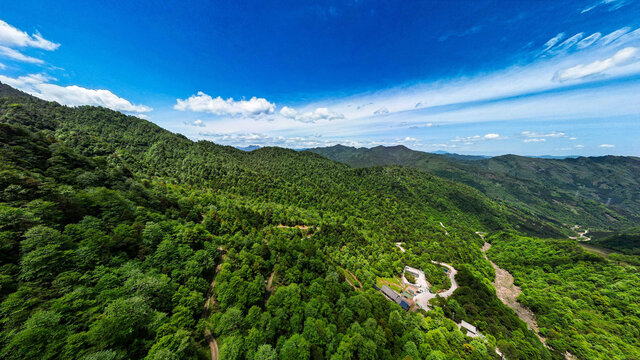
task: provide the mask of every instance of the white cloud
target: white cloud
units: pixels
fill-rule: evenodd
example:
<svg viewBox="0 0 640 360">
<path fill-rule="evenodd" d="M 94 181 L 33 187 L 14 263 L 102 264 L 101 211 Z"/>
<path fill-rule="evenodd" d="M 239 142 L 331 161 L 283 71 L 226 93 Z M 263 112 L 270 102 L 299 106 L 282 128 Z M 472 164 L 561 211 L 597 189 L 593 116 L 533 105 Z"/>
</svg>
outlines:
<svg viewBox="0 0 640 360">
<path fill-rule="evenodd" d="M 4 46 L 0 46 L 0 55 L 15 60 L 30 63 L 37 64 L 41 64 L 45 62 L 40 59 L 25 55 L 18 51 L 14 49 Z"/>
<path fill-rule="evenodd" d="M 566 135 L 564 132 L 560 132 L 554 131 L 547 133 L 541 133 L 529 131 L 525 131 L 521 132 L 521 135 L 528 138 L 543 138 L 547 137 L 552 138 L 557 138 L 566 137 Z"/>
<path fill-rule="evenodd" d="M 576 145 L 575 148 L 584 148 L 584 145 L 578 144 L 580 145 Z"/>
<path fill-rule="evenodd" d="M 620 50 L 610 57 L 602 60 L 598 60 L 591 63 L 578 65 L 559 72 L 554 76 L 554 80 L 562 82 L 564 81 L 580 79 L 585 77 L 603 73 L 604 72 L 615 67 L 623 66 L 637 61 L 639 59 L 636 55 L 638 52 L 638 48 L 632 47 L 627 47 L 621 50 Z"/>
<path fill-rule="evenodd" d="M 6 69 L 6 65 L 2 63 L 0 63 L 0 69 Z"/>
<path fill-rule="evenodd" d="M 573 141 L 578 139 L 575 137 L 571 137 L 570 136 L 569 140 Z"/>
<path fill-rule="evenodd" d="M 89 89 L 74 85 L 68 86 L 60 86 L 49 82 L 56 79 L 40 74 L 31 74 L 14 78 L 0 75 L 0 81 L 37 97 L 50 101 L 55 101 L 65 105 L 72 106 L 90 105 L 101 106 L 115 110 L 130 113 L 142 113 L 152 111 L 152 108 L 142 105 L 135 105 L 127 100 L 117 96 L 108 90 L 100 89 Z"/>
<path fill-rule="evenodd" d="M 524 141 L 522 142 L 526 143 L 531 143 L 546 142 L 546 139 L 544 138 L 530 138 L 522 140 Z"/>
<path fill-rule="evenodd" d="M 184 124 L 190 126 L 201 127 L 205 127 L 205 125 L 203 121 L 199 119 L 195 119 L 197 120 L 189 121 L 185 121 Z"/>
<path fill-rule="evenodd" d="M 36 64 L 44 64 L 43 60 L 30 56 L 24 54 L 20 51 L 19 51 L 14 48 L 36 48 L 51 51 L 56 49 L 61 45 L 45 39 L 37 32 L 31 35 L 12 26 L 1 20 L 0 21 L 0 55 L 7 58 L 18 61 Z"/>
<path fill-rule="evenodd" d="M 449 141 L 454 142 L 461 142 L 466 145 L 470 145 L 475 143 L 479 141 L 492 140 L 500 140 L 505 139 L 505 138 L 496 133 L 490 133 L 483 135 L 484 136 L 479 135 L 464 137 L 459 137 L 459 136 Z"/>
<path fill-rule="evenodd" d="M 219 96 L 214 98 L 200 91 L 196 94 L 184 100 L 177 99 L 173 109 L 181 111 L 205 112 L 221 116 L 224 115 L 232 115 L 230 116 L 242 115 L 248 117 L 257 117 L 263 115 L 273 114 L 275 110 L 275 104 L 271 103 L 263 98 L 252 97 L 250 100 L 243 100 L 235 101 L 233 98 L 223 99 Z"/>
<path fill-rule="evenodd" d="M 344 118 L 343 114 L 338 113 L 330 111 L 327 107 L 321 107 L 317 108 L 313 111 L 306 112 L 301 114 L 296 110 L 288 106 L 284 106 L 280 111 L 280 115 L 286 118 L 301 122 L 308 123 L 314 123 L 320 120 L 335 120 Z"/>
<path fill-rule="evenodd" d="M 547 139 L 536 146 L 552 146 L 555 138 L 564 139 L 573 147 L 578 141 L 569 143 L 569 134 L 561 138 L 550 124 L 556 121 L 579 121 L 583 119 L 620 119 L 638 115 L 637 93 L 640 89 L 638 81 L 608 82 L 594 82 L 592 86 L 579 86 L 552 80 L 558 71 L 606 58 L 629 46 L 640 48 L 637 34 L 627 29 L 609 44 L 604 44 L 602 36 L 592 44 L 579 49 L 577 44 L 587 44 L 578 40 L 568 51 L 558 52 L 552 56 L 531 58 L 529 63 L 521 62 L 500 70 L 410 84 L 400 84 L 396 87 L 319 100 L 299 106 L 288 114 L 282 106 L 275 109 L 278 113 L 271 122 L 257 122 L 250 118 L 223 118 L 216 122 L 216 127 L 230 133 L 241 133 L 250 130 L 259 133 L 288 136 L 322 133 L 325 139 L 339 139 L 341 144 L 346 136 L 363 142 L 371 140 L 390 143 L 408 136 L 414 136 L 428 142 L 424 146 L 429 147 L 431 143 L 445 143 L 467 149 L 465 142 L 488 148 L 506 147 L 498 140 L 483 139 L 486 133 L 507 132 L 498 127 L 488 129 L 486 124 L 503 121 L 510 126 L 520 122 L 532 124 L 539 120 L 545 123 L 533 125 L 538 133 L 527 138 L 516 131 L 517 143 L 529 138 Z M 343 115 L 348 121 L 319 121 L 302 127 L 294 121 L 304 113 L 322 107 Z M 609 76 L 617 78 L 640 75 L 640 62 L 606 71 Z M 454 133 L 453 126 L 472 122 L 485 127 L 486 132 Z M 390 114 L 375 117 L 374 109 L 387 108 Z M 552 46 L 557 46 L 568 38 L 560 35 Z M 595 77 L 582 80 L 586 82 L 599 80 Z M 585 34 L 581 40 L 593 34 L 595 30 Z M 504 126 L 510 133 L 515 127 Z M 553 136 L 534 137 L 549 134 Z"/>
<path fill-rule="evenodd" d="M 286 118 L 295 119 L 298 114 L 298 112 L 294 109 L 290 107 L 286 106 L 284 106 L 280 111 L 280 115 L 281 115 Z"/>
<path fill-rule="evenodd" d="M 316 136 L 297 136 L 289 137 L 280 135 L 276 136 L 260 133 L 229 133 L 229 134 L 209 132 L 200 132 L 198 135 L 220 144 L 236 146 L 245 146 L 257 144 L 264 146 L 276 146 L 292 148 L 305 148 L 329 146 L 340 143 L 349 146 L 362 146 L 363 144 L 359 142 L 347 139 L 339 140 L 328 140 L 320 139 Z"/>
<path fill-rule="evenodd" d="M 31 35 L 12 26 L 0 19 L 0 45 L 3 45 L 11 47 L 19 47 L 23 48 L 28 47 L 37 48 L 49 51 L 56 50 L 60 45 L 60 44 L 52 42 L 43 38 L 41 34 L 37 32 Z"/>
<path fill-rule="evenodd" d="M 413 142 L 418 141 L 418 139 L 413 137 L 406 137 L 401 141 L 409 142 Z"/>
<path fill-rule="evenodd" d="M 307 123 L 312 123 L 321 120 L 334 120 L 343 119 L 345 115 L 338 113 L 334 112 L 325 107 L 320 107 L 313 111 L 305 113 L 299 116 L 296 120 Z"/>
<path fill-rule="evenodd" d="M 615 145 L 609 144 L 602 144 L 598 146 L 601 148 L 611 148 L 615 147 Z"/>
<path fill-rule="evenodd" d="M 428 123 L 427 122 L 426 127 L 430 127 L 434 126 L 433 123 Z"/>
</svg>

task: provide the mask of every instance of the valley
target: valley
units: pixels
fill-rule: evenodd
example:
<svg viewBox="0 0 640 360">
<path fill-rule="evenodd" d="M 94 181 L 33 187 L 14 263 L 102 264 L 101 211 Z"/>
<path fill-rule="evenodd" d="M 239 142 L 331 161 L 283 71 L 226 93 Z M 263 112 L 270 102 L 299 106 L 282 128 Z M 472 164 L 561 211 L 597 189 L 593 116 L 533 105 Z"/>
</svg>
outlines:
<svg viewBox="0 0 640 360">
<path fill-rule="evenodd" d="M 355 168 L 307 151 L 300 152 L 281 148 L 263 148 L 247 152 L 205 141 L 193 141 L 138 118 L 97 107 L 68 107 L 34 98 L 2 84 L 0 102 L 0 237 L 2 249 L 0 256 L 0 356 L 7 359 L 39 358 L 252 359 L 266 358 L 345 359 L 499 359 L 562 359 L 568 351 L 580 359 L 597 358 L 592 342 L 603 349 L 601 358 L 623 359 L 622 354 L 637 354 L 640 348 L 630 334 L 639 329 L 632 299 L 639 284 L 632 255 L 615 254 L 609 263 L 581 252 L 562 224 L 505 201 L 498 201 L 473 187 L 408 166 L 391 165 Z M 412 296 L 400 295 L 419 304 L 408 311 L 375 288 L 386 285 L 401 294 L 409 268 L 421 279 Z M 596 302 L 575 287 L 566 290 L 556 273 L 594 293 L 588 275 L 600 287 L 607 278 L 618 292 L 601 291 Z M 598 321 L 608 324 L 595 338 L 584 328 L 596 326 Z M 573 318 L 558 314 L 554 309 L 576 311 Z M 612 319 L 603 304 L 622 315 Z M 575 299 L 563 297 L 563 291 L 577 291 Z M 539 275 L 544 284 L 534 281 L 531 274 Z"/>
</svg>

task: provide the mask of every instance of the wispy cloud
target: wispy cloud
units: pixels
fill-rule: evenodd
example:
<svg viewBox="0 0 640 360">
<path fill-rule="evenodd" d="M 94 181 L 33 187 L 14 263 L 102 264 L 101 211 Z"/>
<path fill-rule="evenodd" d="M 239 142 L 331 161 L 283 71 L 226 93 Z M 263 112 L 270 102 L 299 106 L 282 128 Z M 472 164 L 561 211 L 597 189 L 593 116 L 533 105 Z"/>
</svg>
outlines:
<svg viewBox="0 0 640 360">
<path fill-rule="evenodd" d="M 553 47 L 557 44 L 565 37 L 565 33 L 563 31 L 547 41 L 544 45 L 544 49 L 542 51 L 543 53 L 547 51 Z"/>
<path fill-rule="evenodd" d="M 542 133 L 530 131 L 522 131 L 521 135 L 528 138 L 542 138 L 546 137 L 553 138 L 557 138 L 566 137 L 566 135 L 564 132 L 560 132 L 554 131 L 546 133 Z"/>
<path fill-rule="evenodd" d="M 14 49 L 4 46 L 0 46 L 0 55 L 4 56 L 4 57 L 23 62 L 31 63 L 36 64 L 43 64 L 44 62 L 43 60 L 26 55 Z"/>
<path fill-rule="evenodd" d="M 387 108 L 383 107 L 381 108 L 380 108 L 375 111 L 374 110 L 374 115 L 384 115 L 389 113 L 389 110 Z"/>
<path fill-rule="evenodd" d="M 464 137 L 457 137 L 449 141 L 454 142 L 462 143 L 466 145 L 471 145 L 475 143 L 480 141 L 493 140 L 502 140 L 506 138 L 504 137 L 503 137 L 496 133 L 490 133 L 483 135 L 484 136 L 479 135 Z"/>
<path fill-rule="evenodd" d="M 576 44 L 577 49 L 583 49 L 592 45 L 598 40 L 599 40 L 602 35 L 601 33 L 597 32 L 596 32 L 583 39 Z"/>
<path fill-rule="evenodd" d="M 55 101 L 65 105 L 71 106 L 90 105 L 101 106 L 115 110 L 130 113 L 143 113 L 152 111 L 152 108 L 144 105 L 136 105 L 125 99 L 117 96 L 108 90 L 100 89 L 89 89 L 75 85 L 67 86 L 59 86 L 50 82 L 56 80 L 46 75 L 40 74 L 29 74 L 31 75 L 21 76 L 16 78 L 0 75 L 0 81 L 44 100 Z"/>
<path fill-rule="evenodd" d="M 37 32 L 31 35 L 12 26 L 0 19 L 0 44 L 11 47 L 30 47 L 37 48 L 49 51 L 55 50 L 61 45 L 45 39 L 44 39 L 41 34 Z"/>
<path fill-rule="evenodd" d="M 204 127 L 206 126 L 204 122 L 200 119 L 195 119 L 197 120 L 189 121 L 185 121 L 184 124 L 190 126 L 200 127 Z"/>
<path fill-rule="evenodd" d="M 608 11 L 613 11 L 618 9 L 622 7 L 627 4 L 627 0 L 600 0 L 584 8 L 580 11 L 583 14 L 591 11 L 602 6 L 608 7 Z"/>
<path fill-rule="evenodd" d="M 470 27 L 465 30 L 461 31 L 449 31 L 442 35 L 437 38 L 438 42 L 443 42 L 452 37 L 462 37 L 479 33 L 484 27 L 483 25 L 475 25 L 471 27 Z"/>
<path fill-rule="evenodd" d="M 50 51 L 56 50 L 61 45 L 45 39 L 37 32 L 31 35 L 12 26 L 0 19 L 0 56 L 21 62 L 25 62 L 35 64 L 44 64 L 43 60 L 30 56 L 24 54 L 15 48 L 35 48 Z"/>
<path fill-rule="evenodd" d="M 614 148 L 615 146 L 616 145 L 608 144 L 602 144 L 598 146 L 601 148 Z"/>
<path fill-rule="evenodd" d="M 613 56 L 586 64 L 582 64 L 560 71 L 554 76 L 554 80 L 562 82 L 564 81 L 580 79 L 590 76 L 601 74 L 610 69 L 621 66 L 624 66 L 640 60 L 637 55 L 638 53 L 638 48 L 632 47 L 627 47 L 616 52 Z"/>
<path fill-rule="evenodd" d="M 524 143 L 543 143 L 547 141 L 547 138 L 565 138 L 568 136 L 563 132 L 553 131 L 544 133 L 529 131 L 524 131 L 519 134 L 526 139 L 523 140 Z"/>
</svg>

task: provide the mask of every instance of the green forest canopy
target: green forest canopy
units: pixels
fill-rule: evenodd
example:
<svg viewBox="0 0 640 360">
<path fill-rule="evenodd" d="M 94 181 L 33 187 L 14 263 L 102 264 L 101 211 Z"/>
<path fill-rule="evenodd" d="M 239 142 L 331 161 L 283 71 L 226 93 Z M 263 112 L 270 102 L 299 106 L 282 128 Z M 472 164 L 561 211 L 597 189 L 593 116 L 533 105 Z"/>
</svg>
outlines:
<svg viewBox="0 0 640 360">
<path fill-rule="evenodd" d="M 560 236 L 559 228 L 539 218 L 494 202 L 475 189 L 416 170 L 397 166 L 354 169 L 314 154 L 269 147 L 249 153 L 203 141 L 194 142 L 139 119 L 99 107 L 68 108 L 4 89 L 0 104 L 0 341 L 2 358 L 128 359 L 187 359 L 208 358 L 204 332 L 208 328 L 219 342 L 221 359 L 458 359 L 493 359 L 496 345 L 506 349 L 510 358 L 557 358 L 564 347 L 547 350 L 517 316 L 498 301 L 490 284 L 494 272 L 479 250 L 483 243 L 474 231 L 506 231 L 543 236 Z M 430 261 L 446 261 L 462 271 L 460 295 L 429 312 L 405 312 L 374 289 L 376 278 L 398 276 L 405 265 L 420 267 L 437 287 L 449 280 Z M 462 335 L 447 311 L 461 305 L 487 339 L 472 339 Z M 202 313 L 218 267 L 212 310 Z M 483 293 L 482 302 L 464 300 L 466 288 Z M 345 268 L 362 284 L 354 288 L 344 280 Z M 403 241 L 406 253 L 399 252 L 394 243 Z M 273 289 L 267 289 L 266 282 L 273 275 Z M 497 314 L 488 321 L 477 314 Z M 308 230 L 281 226 L 307 225 Z"/>
</svg>

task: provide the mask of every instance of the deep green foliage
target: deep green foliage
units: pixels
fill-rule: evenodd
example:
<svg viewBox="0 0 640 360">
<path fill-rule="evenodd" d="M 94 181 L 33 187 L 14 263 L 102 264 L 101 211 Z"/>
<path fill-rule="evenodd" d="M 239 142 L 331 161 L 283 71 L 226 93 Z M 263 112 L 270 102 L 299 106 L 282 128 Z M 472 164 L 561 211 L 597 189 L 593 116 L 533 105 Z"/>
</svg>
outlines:
<svg viewBox="0 0 640 360">
<path fill-rule="evenodd" d="M 558 234 L 556 226 L 490 200 L 478 190 L 413 169 L 396 166 L 354 169 L 311 153 L 274 148 L 261 149 L 249 153 L 203 141 L 195 142 L 164 130 L 149 122 L 102 108 L 90 107 L 71 108 L 36 99 L 0 85 L 0 163 L 0 357 L 10 359 L 36 358 L 91 359 L 204 359 L 208 351 L 204 333 L 207 328 L 217 337 L 222 359 L 493 359 L 495 346 L 521 347 L 512 354 L 547 357 L 531 333 L 497 300 L 487 285 L 493 271 L 480 252 L 482 242 L 474 231 L 528 231 Z M 475 322 L 489 335 L 486 340 L 466 338 L 442 309 L 407 313 L 373 289 L 377 277 L 399 277 L 405 264 L 423 269 L 433 289 L 449 288 L 449 278 L 430 260 L 445 261 L 460 269 L 462 287 L 455 299 L 468 313 L 456 311 L 456 318 Z M 209 311 L 202 311 L 211 294 L 214 300 Z M 468 290 L 483 295 L 471 300 Z M 456 308 L 452 299 L 443 309 Z M 401 241 L 406 253 L 393 245 Z"/>
<path fill-rule="evenodd" d="M 0 100 L 0 297 L 0 354 L 4 358 L 124 359 L 128 358 L 181 359 L 205 357 L 204 327 L 213 326 L 223 358 L 396 358 L 400 357 L 427 358 L 434 352 L 454 357 L 491 358 L 492 348 L 482 341 L 469 342 L 443 314 L 409 315 L 371 288 L 377 276 L 399 275 L 404 258 L 392 243 L 403 240 L 409 249 L 405 259 L 415 265 L 429 264 L 431 259 L 461 262 L 474 261 L 465 248 L 478 245 L 470 228 L 485 230 L 511 228 L 508 211 L 468 187 L 400 167 L 354 170 L 316 155 L 274 148 L 248 153 L 206 142 L 195 143 L 142 120 L 98 107 L 70 108 L 13 93 Z M 226 258 L 218 275 L 212 316 L 206 321 L 201 311 L 221 253 Z M 364 292 L 356 292 L 338 274 L 349 268 L 363 280 Z M 266 277 L 275 270 L 274 294 L 265 290 Z M 463 214 L 467 201 L 480 210 L 473 218 Z M 308 230 L 277 228 L 306 223 Z M 438 225 L 446 220 L 449 235 Z"/>
<path fill-rule="evenodd" d="M 513 310 L 506 306 L 496 297 L 495 290 L 477 273 L 467 267 L 463 267 L 456 278 L 460 286 L 452 298 L 447 301 L 444 305 L 445 314 L 456 319 L 470 321 L 475 324 L 480 332 L 492 335 L 496 338 L 498 347 L 508 359 L 551 359 L 551 354 L 544 346 L 534 333 L 528 330 L 527 324 L 520 320 Z"/>
<path fill-rule="evenodd" d="M 622 252 L 626 254 L 640 255 L 640 227 L 634 227 L 623 231 L 610 233 L 604 232 L 592 234 L 588 234 L 592 239 L 593 244 Z"/>
<path fill-rule="evenodd" d="M 523 291 L 518 300 L 536 312 L 541 333 L 552 347 L 561 352 L 568 351 L 581 359 L 630 359 L 640 357 L 640 304 L 640 277 L 637 266 L 615 263 L 585 251 L 570 240 L 542 240 L 507 234 L 498 234 L 490 238 L 493 245 L 489 252 L 491 259 L 514 275 L 516 283 Z"/>
<path fill-rule="evenodd" d="M 337 145 L 332 147 L 311 149 L 311 151 L 355 167 L 396 164 L 413 167 L 472 186 L 492 198 L 524 212 L 555 223 L 560 228 L 575 224 L 592 229 L 625 229 L 640 220 L 640 203 L 637 195 L 640 191 L 640 157 L 586 157 L 562 159 L 546 159 L 507 155 L 484 159 L 426 153 L 411 150 L 403 146 L 366 148 L 356 148 Z M 532 228 L 521 229 L 535 235 L 553 236 L 555 234 Z"/>
</svg>

